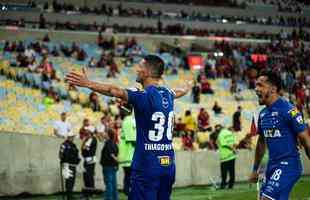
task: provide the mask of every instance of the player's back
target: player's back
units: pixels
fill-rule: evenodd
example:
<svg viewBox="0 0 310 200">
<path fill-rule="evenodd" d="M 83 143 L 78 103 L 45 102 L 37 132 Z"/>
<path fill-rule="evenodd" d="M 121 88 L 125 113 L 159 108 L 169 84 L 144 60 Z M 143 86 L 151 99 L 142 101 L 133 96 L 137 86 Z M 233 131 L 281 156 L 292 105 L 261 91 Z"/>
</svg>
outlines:
<svg viewBox="0 0 310 200">
<path fill-rule="evenodd" d="M 174 93 L 170 89 L 163 87 L 149 86 L 143 91 L 134 91 L 128 90 L 128 97 L 129 101 L 134 107 L 136 121 L 137 137 L 136 143 L 137 142 L 132 165 L 132 169 L 154 174 L 159 173 L 159 174 L 166 170 L 168 170 L 172 167 L 174 167 L 174 152 L 172 144 L 172 137 L 173 119 L 174 115 L 173 111 L 174 103 Z"/>
</svg>

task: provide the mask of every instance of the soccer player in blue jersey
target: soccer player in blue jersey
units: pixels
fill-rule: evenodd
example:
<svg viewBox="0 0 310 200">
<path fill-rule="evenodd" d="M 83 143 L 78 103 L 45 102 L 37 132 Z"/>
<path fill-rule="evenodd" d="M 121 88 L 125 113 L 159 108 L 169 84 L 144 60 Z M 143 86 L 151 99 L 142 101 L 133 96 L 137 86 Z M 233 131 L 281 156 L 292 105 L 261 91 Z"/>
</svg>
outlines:
<svg viewBox="0 0 310 200">
<path fill-rule="evenodd" d="M 268 71 L 264 71 L 259 76 L 256 83 L 256 92 L 259 100 L 259 104 L 265 106 L 260 113 L 258 121 L 258 126 L 259 136 L 256 148 L 253 170 L 249 180 L 256 183 L 258 175 L 257 172 L 261 161 L 265 152 L 265 147 L 267 146 L 269 154 L 269 159 L 265 175 L 265 179 L 260 190 L 260 200 L 288 200 L 290 191 L 298 180 L 302 174 L 302 165 L 300 155 L 298 149 L 298 140 L 304 148 L 307 156 L 310 160 L 310 139 L 307 131 L 307 127 L 300 112 L 290 103 L 279 95 L 281 88 L 281 80 L 278 74 Z"/>
<path fill-rule="evenodd" d="M 92 90 L 108 96 L 118 97 L 126 101 L 132 105 L 134 109 L 137 133 L 136 146 L 132 164 L 131 185 L 128 200 L 169 200 L 172 189 L 175 179 L 175 156 L 172 144 L 172 133 L 174 117 L 174 99 L 185 95 L 190 89 L 190 83 L 183 88 L 173 90 L 159 85 L 160 81 L 164 72 L 164 62 L 160 57 L 153 55 L 148 55 L 138 64 L 137 71 L 137 81 L 143 86 L 144 90 L 140 91 L 136 89 L 123 89 L 118 86 L 109 84 L 98 83 L 88 80 L 85 72 L 81 74 L 73 72 L 66 76 L 66 79 L 70 84 L 82 87 L 86 87 Z"/>
</svg>

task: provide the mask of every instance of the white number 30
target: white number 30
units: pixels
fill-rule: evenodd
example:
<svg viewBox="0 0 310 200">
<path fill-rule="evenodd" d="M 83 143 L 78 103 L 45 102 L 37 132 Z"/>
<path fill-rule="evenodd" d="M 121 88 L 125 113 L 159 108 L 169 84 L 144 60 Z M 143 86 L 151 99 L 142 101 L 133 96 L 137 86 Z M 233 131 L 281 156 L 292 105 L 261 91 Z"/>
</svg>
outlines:
<svg viewBox="0 0 310 200">
<path fill-rule="evenodd" d="M 156 112 L 152 114 L 152 116 L 151 120 L 157 122 L 156 124 L 155 122 L 154 129 L 156 130 L 149 130 L 149 140 L 152 141 L 156 142 L 162 140 L 164 135 L 166 119 L 164 113 L 160 112 Z M 171 112 L 169 112 L 167 128 L 167 132 L 166 132 L 168 141 L 169 140 L 172 140 L 172 136 L 173 120 L 174 115 L 172 110 Z"/>
</svg>

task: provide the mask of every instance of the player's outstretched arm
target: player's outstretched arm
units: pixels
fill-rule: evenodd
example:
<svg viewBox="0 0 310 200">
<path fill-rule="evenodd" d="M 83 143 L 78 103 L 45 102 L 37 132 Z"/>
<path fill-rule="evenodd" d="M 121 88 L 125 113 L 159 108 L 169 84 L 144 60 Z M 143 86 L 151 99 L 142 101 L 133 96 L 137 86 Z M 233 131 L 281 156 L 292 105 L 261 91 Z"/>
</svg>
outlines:
<svg viewBox="0 0 310 200">
<path fill-rule="evenodd" d="M 116 97 L 121 99 L 125 101 L 128 101 L 128 94 L 126 90 L 119 87 L 115 85 L 109 84 L 99 83 L 89 80 L 86 74 L 85 68 L 84 70 L 83 68 L 83 73 L 78 73 L 73 71 L 68 74 L 65 79 L 69 84 L 81 87 L 85 87 L 90 89 L 94 91 L 102 94 L 107 96 Z"/>
<path fill-rule="evenodd" d="M 310 160 L 310 137 L 308 133 L 308 129 L 307 129 L 302 132 L 298 134 L 298 138 L 302 146 L 304 147 L 305 151 L 306 154 L 309 160 Z"/>
<path fill-rule="evenodd" d="M 175 94 L 175 98 L 179 98 L 185 95 L 191 90 L 193 83 L 193 81 L 187 81 L 184 87 L 178 88 L 173 89 L 173 90 Z"/>
<path fill-rule="evenodd" d="M 257 171 L 261 162 L 262 159 L 265 153 L 265 151 L 266 145 L 265 140 L 263 136 L 259 135 L 258 141 L 257 141 L 255 153 L 255 157 L 254 161 L 252 174 L 250 176 L 250 181 L 256 183 L 258 179 L 258 175 Z"/>
</svg>

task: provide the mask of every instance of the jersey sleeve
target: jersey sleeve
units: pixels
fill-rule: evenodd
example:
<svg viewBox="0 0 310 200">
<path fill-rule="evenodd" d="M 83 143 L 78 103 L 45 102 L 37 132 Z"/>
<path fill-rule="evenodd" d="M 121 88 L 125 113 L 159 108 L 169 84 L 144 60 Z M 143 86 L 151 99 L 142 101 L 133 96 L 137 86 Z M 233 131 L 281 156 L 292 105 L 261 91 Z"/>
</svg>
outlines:
<svg viewBox="0 0 310 200">
<path fill-rule="evenodd" d="M 146 100 L 146 93 L 142 91 L 137 90 L 139 89 L 133 88 L 135 89 L 127 89 L 128 97 L 128 103 L 132 105 L 133 106 L 135 111 L 137 111 L 142 112 L 146 106 L 147 101 Z"/>
<path fill-rule="evenodd" d="M 176 92 L 172 89 L 168 88 L 167 89 L 172 96 L 175 97 L 176 96 Z"/>
<path fill-rule="evenodd" d="M 287 114 L 288 118 L 288 121 L 291 128 L 295 134 L 298 134 L 304 131 L 307 127 L 305 123 L 301 112 L 299 112 L 297 108 L 292 108 L 294 109 L 289 110 Z"/>
</svg>

